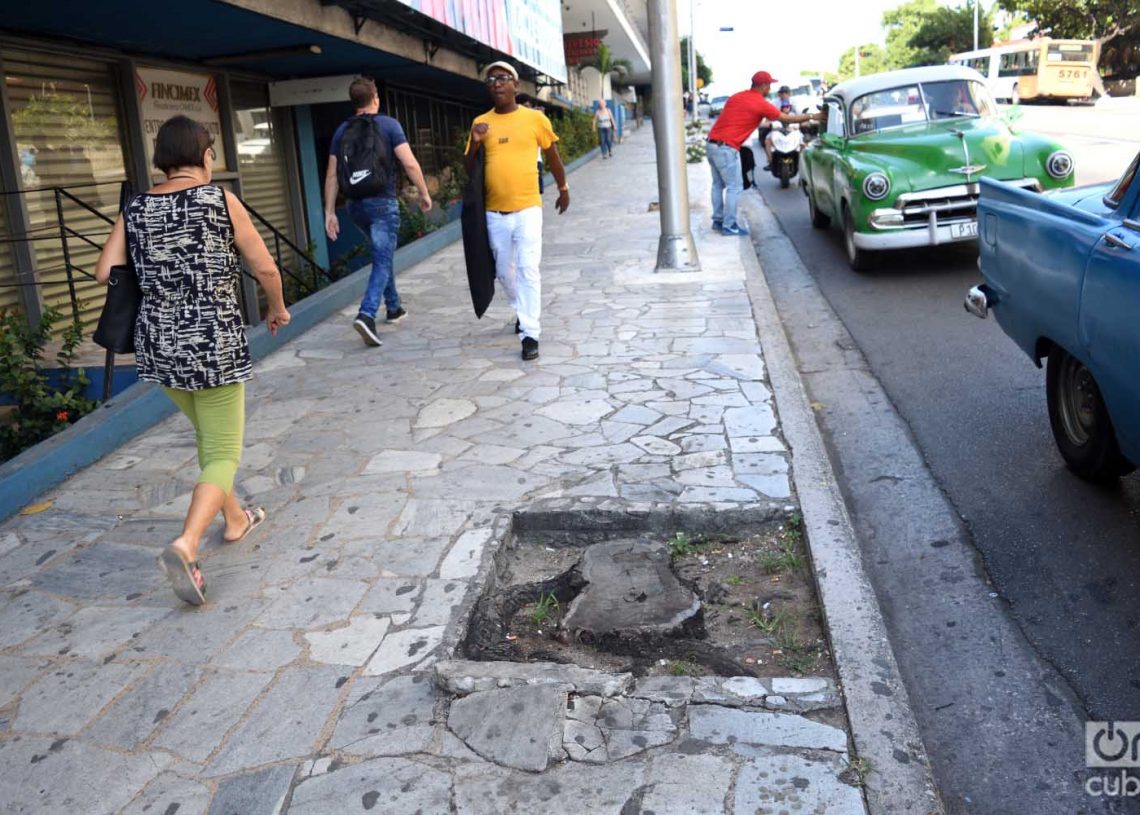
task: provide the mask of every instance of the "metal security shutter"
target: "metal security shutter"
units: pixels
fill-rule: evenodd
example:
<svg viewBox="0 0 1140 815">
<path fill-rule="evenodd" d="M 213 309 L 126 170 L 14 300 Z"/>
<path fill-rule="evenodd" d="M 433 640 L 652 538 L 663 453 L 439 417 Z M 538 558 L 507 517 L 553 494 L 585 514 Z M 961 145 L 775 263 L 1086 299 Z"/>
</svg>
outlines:
<svg viewBox="0 0 1140 815">
<path fill-rule="evenodd" d="M 261 83 L 230 81 L 234 128 L 242 197 L 247 204 L 290 240 L 296 243 L 285 154 L 269 103 L 267 86 Z M 294 254 L 285 243 L 279 245 L 282 265 L 296 273 L 300 267 Z M 276 257 L 277 249 L 272 231 L 254 217 L 254 223 L 272 255 Z M 265 308 L 264 293 L 258 288 L 263 314 Z"/>
<path fill-rule="evenodd" d="M 55 195 L 43 187 L 61 187 L 104 214 L 114 218 L 118 206 L 119 186 L 126 176 L 117 90 L 111 66 L 104 63 L 44 53 L 4 50 L 5 83 L 11 104 L 11 118 L 17 149 L 22 160 L 30 154 L 33 160 L 22 164 L 21 188 L 27 192 L 25 197 L 41 295 L 45 307 L 54 305 L 69 317 L 71 306 Z M 96 246 L 74 237 L 67 239 L 72 264 L 92 274 L 101 246 L 110 230 L 109 225 L 80 205 L 64 197 L 62 208 L 65 225 L 90 239 Z M 90 328 L 96 321 L 104 299 L 104 288 L 77 271 L 74 277 L 82 321 Z"/>
</svg>

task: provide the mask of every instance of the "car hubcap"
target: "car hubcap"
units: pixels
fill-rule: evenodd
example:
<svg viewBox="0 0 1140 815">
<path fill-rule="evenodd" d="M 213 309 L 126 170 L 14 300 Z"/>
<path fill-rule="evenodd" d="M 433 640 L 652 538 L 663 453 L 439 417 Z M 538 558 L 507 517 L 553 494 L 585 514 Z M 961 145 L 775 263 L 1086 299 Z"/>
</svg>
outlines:
<svg viewBox="0 0 1140 815">
<path fill-rule="evenodd" d="M 1086 367 L 1074 358 L 1067 357 L 1060 371 L 1059 405 L 1062 424 L 1067 437 L 1076 445 L 1087 444 L 1096 428 L 1096 412 L 1099 401 L 1099 395 L 1093 378 Z"/>
</svg>

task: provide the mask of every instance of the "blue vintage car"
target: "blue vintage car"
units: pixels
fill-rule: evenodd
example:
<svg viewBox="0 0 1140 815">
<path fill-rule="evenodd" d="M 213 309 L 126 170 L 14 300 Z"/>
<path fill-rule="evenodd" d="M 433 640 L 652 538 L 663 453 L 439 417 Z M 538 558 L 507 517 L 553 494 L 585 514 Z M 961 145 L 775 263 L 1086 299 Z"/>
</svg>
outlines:
<svg viewBox="0 0 1140 815">
<path fill-rule="evenodd" d="M 1051 429 L 1062 456 L 1076 475 L 1091 481 L 1110 481 L 1133 470 L 1140 461 L 1140 178 L 1140 154 L 1116 183 L 1038 194 L 983 178 L 978 209 L 980 266 L 985 283 L 969 291 L 966 309 L 982 318 L 992 311 L 1003 330 L 1039 365 L 1047 358 L 1046 391 Z"/>
</svg>

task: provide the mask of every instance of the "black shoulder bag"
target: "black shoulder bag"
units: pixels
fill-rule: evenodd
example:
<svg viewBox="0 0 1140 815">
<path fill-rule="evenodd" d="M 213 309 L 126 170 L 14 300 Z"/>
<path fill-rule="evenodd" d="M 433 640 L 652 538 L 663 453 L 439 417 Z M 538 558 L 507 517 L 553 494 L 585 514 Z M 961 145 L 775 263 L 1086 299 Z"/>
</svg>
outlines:
<svg viewBox="0 0 1140 815">
<path fill-rule="evenodd" d="M 126 232 L 126 216 L 128 207 L 133 198 L 129 184 L 125 181 L 121 189 L 120 208 L 123 217 L 125 235 L 127 242 L 127 263 L 111 267 L 106 300 L 93 337 L 94 342 L 108 351 L 118 354 L 126 354 L 135 352 L 134 331 L 142 296 L 138 280 L 130 255 L 129 236 Z"/>
</svg>

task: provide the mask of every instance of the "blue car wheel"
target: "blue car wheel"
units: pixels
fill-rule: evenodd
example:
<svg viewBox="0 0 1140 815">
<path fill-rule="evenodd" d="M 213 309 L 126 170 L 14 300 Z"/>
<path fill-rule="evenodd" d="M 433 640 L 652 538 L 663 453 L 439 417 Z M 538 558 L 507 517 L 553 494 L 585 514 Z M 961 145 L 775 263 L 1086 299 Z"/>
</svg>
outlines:
<svg viewBox="0 0 1140 815">
<path fill-rule="evenodd" d="M 1111 482 L 1133 470 L 1133 465 L 1120 453 L 1112 423 L 1093 375 L 1083 363 L 1059 347 L 1053 347 L 1047 359 L 1046 392 L 1050 422 L 1057 446 L 1068 467 L 1080 478 L 1097 483 Z"/>
</svg>

